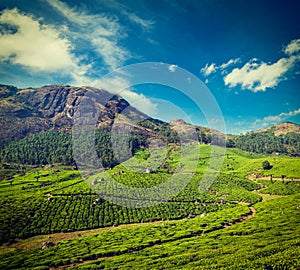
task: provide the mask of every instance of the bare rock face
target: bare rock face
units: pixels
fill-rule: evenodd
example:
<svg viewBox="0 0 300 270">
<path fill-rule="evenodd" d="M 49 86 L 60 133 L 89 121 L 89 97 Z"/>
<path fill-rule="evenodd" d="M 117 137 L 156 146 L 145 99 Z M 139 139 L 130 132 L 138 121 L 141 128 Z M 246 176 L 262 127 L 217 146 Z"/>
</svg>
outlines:
<svg viewBox="0 0 300 270">
<path fill-rule="evenodd" d="M 9 143 L 43 131 L 54 130 L 70 132 L 74 124 L 74 119 L 77 119 L 76 124 L 78 123 L 78 115 L 84 115 L 86 118 L 79 118 L 80 121 L 93 120 L 97 128 L 108 128 L 120 133 L 125 133 L 136 132 L 145 138 L 159 136 L 166 136 L 166 130 L 182 133 L 185 140 L 185 134 L 189 134 L 196 131 L 201 135 L 201 140 L 206 144 L 213 135 L 220 136 L 224 136 L 220 132 L 211 129 L 196 126 L 186 123 L 182 120 L 171 121 L 170 124 L 152 118 L 142 113 L 130 105 L 125 99 L 101 89 L 89 87 L 75 87 L 67 85 L 50 85 L 37 88 L 18 89 L 12 86 L 0 85 L 0 149 Z M 150 120 L 146 123 L 142 121 Z M 197 135 L 194 140 L 198 140 Z"/>
<path fill-rule="evenodd" d="M 18 88 L 13 86 L 5 85 L 0 84 L 0 98 L 6 98 L 10 96 L 15 94 L 18 90 Z"/>
<path fill-rule="evenodd" d="M 52 129 L 68 131 L 72 128 L 74 116 L 81 102 L 85 102 L 85 110 L 89 109 L 89 104 L 86 100 L 88 99 L 90 103 L 91 117 L 98 117 L 98 127 L 111 126 L 115 118 L 119 114 L 127 108 L 130 108 L 127 114 L 134 118 L 140 119 L 146 118 L 143 114 L 131 107 L 127 101 L 118 96 L 112 94 L 106 91 L 89 87 L 74 87 L 67 85 L 53 85 L 36 88 L 23 89 L 19 90 L 12 86 L 0 85 L 0 141 L 3 142 L 21 139 L 29 135 Z"/>
</svg>

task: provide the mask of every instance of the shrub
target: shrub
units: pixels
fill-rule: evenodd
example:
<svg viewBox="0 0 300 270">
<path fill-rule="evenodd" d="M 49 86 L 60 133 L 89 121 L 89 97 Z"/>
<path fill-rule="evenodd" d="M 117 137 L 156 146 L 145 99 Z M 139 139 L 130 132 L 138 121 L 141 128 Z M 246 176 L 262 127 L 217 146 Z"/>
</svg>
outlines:
<svg viewBox="0 0 300 270">
<path fill-rule="evenodd" d="M 269 162 L 270 161 L 265 160 L 264 162 L 263 160 L 262 166 L 264 170 L 268 170 L 272 168 L 272 167 Z"/>
</svg>

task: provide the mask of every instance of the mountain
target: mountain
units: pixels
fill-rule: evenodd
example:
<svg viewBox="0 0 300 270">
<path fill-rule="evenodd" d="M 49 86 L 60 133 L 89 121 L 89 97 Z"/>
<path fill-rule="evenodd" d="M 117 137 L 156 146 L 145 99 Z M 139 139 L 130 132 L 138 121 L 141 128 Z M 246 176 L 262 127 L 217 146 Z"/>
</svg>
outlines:
<svg viewBox="0 0 300 270">
<path fill-rule="evenodd" d="M 122 116 L 128 120 L 127 123 L 139 121 L 148 117 L 129 105 L 127 101 L 106 91 L 89 87 L 74 87 L 66 85 L 51 85 L 38 88 L 18 89 L 12 86 L 0 85 L 0 141 L 5 142 L 15 141 L 24 138 L 29 135 L 36 134 L 42 131 L 47 131 L 52 129 L 60 131 L 68 131 L 72 128 L 74 114 L 81 102 L 88 97 L 94 105 L 94 110 L 97 108 L 99 112 L 98 123 L 98 127 L 105 127 L 111 125 L 118 114 L 123 111 Z M 118 124 L 122 124 L 121 117 Z"/>
<path fill-rule="evenodd" d="M 258 133 L 265 132 L 271 130 L 273 131 L 275 136 L 280 136 L 278 135 L 286 134 L 292 132 L 299 134 L 300 134 L 300 125 L 294 123 L 288 122 L 283 122 L 285 123 L 276 124 L 276 125 L 261 129 L 253 131 L 253 133 Z"/>
<path fill-rule="evenodd" d="M 36 88 L 18 89 L 12 86 L 0 85 L 0 162 L 38 164 L 61 163 L 69 165 L 74 164 L 72 149 L 72 129 L 76 116 L 80 115 L 84 116 L 76 122 L 87 119 L 93 119 L 96 127 L 95 139 L 96 143 L 96 150 L 104 165 L 108 167 L 114 166 L 118 162 L 112 150 L 111 133 L 112 128 L 116 135 L 127 132 L 128 136 L 120 135 L 117 140 L 126 139 L 129 135 L 130 150 L 134 152 L 141 147 L 147 147 L 150 137 L 164 137 L 163 132 L 171 134 L 169 126 L 162 122 L 154 120 L 131 106 L 125 99 L 101 89 L 97 89 L 90 87 L 74 87 L 67 85 L 52 85 Z M 147 121 L 155 126 L 155 131 L 147 126 Z"/>
<path fill-rule="evenodd" d="M 152 118 L 144 114 L 133 107 L 124 99 L 107 91 L 90 87 L 75 87 L 67 85 L 50 85 L 37 88 L 18 89 L 14 86 L 0 85 L 0 142 L 9 142 L 19 140 L 31 135 L 50 130 L 65 131 L 70 131 L 73 125 L 75 112 L 80 108 L 80 104 L 85 103 L 86 108 L 92 104 L 90 115 L 93 118 L 98 111 L 97 125 L 98 129 L 105 128 L 111 129 L 113 125 L 114 130 L 123 129 L 128 126 L 133 130 L 145 133 L 150 136 L 157 136 L 169 142 L 174 142 L 175 138 L 175 133 L 189 133 L 190 130 L 196 130 L 203 142 L 210 143 L 214 137 L 223 136 L 220 132 L 215 130 L 185 123 L 183 120 L 175 120 L 168 123 Z"/>
<path fill-rule="evenodd" d="M 118 161 L 113 152 L 112 147 L 111 136 L 117 136 L 120 149 L 122 140 L 128 140 L 129 146 L 132 153 L 141 148 L 146 148 L 153 143 L 153 138 L 158 139 L 166 144 L 176 144 L 183 140 L 190 142 L 199 138 L 205 143 L 219 142 L 220 132 L 200 127 L 195 127 L 179 120 L 168 123 L 149 117 L 131 106 L 125 99 L 101 89 L 97 89 L 90 87 L 75 87 L 67 85 L 51 85 L 35 88 L 18 89 L 14 86 L 0 85 L 0 162 L 39 164 L 45 164 L 57 162 L 70 165 L 74 164 L 72 150 L 72 135 L 71 130 L 77 115 L 83 115 L 89 119 L 94 119 L 96 127 L 95 139 L 98 156 L 102 159 L 102 163 L 109 167 L 116 165 Z M 190 129 L 196 130 L 194 138 L 190 136 Z M 112 130 L 117 135 L 112 134 Z M 118 154 L 122 153 L 122 148 Z"/>
<path fill-rule="evenodd" d="M 180 119 L 174 120 L 168 123 L 149 117 L 131 106 L 125 99 L 101 89 L 89 87 L 75 87 L 67 85 L 50 85 L 37 88 L 19 89 L 13 86 L 0 85 L 0 162 L 39 164 L 47 164 L 56 162 L 70 165 L 74 163 L 72 151 L 72 135 L 71 130 L 77 115 L 83 114 L 89 119 L 94 119 L 96 127 L 95 138 L 96 150 L 104 165 L 110 168 L 119 162 L 113 153 L 112 136 L 116 136 L 120 150 L 118 154 L 123 154 L 122 144 L 129 144 L 130 150 L 133 153 L 142 148 L 146 148 L 155 142 L 162 141 L 166 144 L 178 144 L 182 142 L 188 142 L 199 141 L 206 144 L 225 145 L 225 135 L 216 130 L 187 123 Z M 228 147 L 237 147 L 251 152 L 264 153 L 279 153 L 298 156 L 300 152 L 300 140 L 299 125 L 291 123 L 285 123 L 239 136 L 229 136 L 226 143 Z M 122 160 L 127 159 L 126 154 Z M 112 135 L 112 130 L 116 135 Z"/>
<path fill-rule="evenodd" d="M 291 156 L 300 156 L 300 126 L 296 124 L 288 122 L 284 122 L 286 123 L 277 124 L 273 126 L 258 130 L 246 133 L 247 134 L 236 136 L 231 137 L 227 142 L 227 147 L 236 147 L 250 152 L 272 154 L 283 154 Z"/>
</svg>

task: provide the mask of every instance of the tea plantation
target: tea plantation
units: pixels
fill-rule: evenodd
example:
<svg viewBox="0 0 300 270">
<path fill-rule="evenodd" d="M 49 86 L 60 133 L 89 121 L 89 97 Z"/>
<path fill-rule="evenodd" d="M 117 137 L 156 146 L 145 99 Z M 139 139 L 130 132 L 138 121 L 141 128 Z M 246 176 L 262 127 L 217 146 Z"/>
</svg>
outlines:
<svg viewBox="0 0 300 270">
<path fill-rule="evenodd" d="M 139 151 L 133 158 L 105 172 L 87 171 L 80 171 L 57 165 L 38 167 L 9 164 L 1 169 L 0 194 L 1 207 L 0 212 L 0 269 L 60 269 L 64 268 L 85 269 L 164 269 L 168 268 L 181 269 L 299 269 L 300 265 L 300 172 L 300 159 L 295 157 L 271 156 L 252 154 L 238 149 L 223 149 L 217 146 L 202 145 L 190 152 L 187 148 L 184 157 L 180 159 L 183 149 L 171 146 L 166 153 L 159 149 L 150 153 Z M 175 171 L 178 180 L 159 196 L 153 193 L 137 194 L 142 203 L 148 203 L 149 207 L 128 207 L 115 204 L 106 198 L 112 194 L 120 194 L 118 198 L 126 198 L 129 202 L 138 200 L 117 185 L 124 185 L 143 191 L 169 181 Z M 210 165 L 213 159 L 224 161 L 219 174 L 216 168 Z M 264 160 L 268 160 L 272 166 L 269 170 L 264 170 L 262 164 Z M 180 190 L 174 196 L 164 199 L 164 195 L 173 190 Z M 45 243 L 49 244 L 46 248 L 42 248 Z M 181 186 L 181 181 L 188 183 Z"/>
</svg>

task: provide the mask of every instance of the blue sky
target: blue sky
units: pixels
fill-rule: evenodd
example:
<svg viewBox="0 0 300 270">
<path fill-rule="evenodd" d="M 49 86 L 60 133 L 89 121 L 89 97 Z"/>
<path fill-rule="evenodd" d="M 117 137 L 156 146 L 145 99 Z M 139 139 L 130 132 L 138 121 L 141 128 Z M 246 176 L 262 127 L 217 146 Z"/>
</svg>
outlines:
<svg viewBox="0 0 300 270">
<path fill-rule="evenodd" d="M 300 124 L 300 16 L 300 4 L 298 0 L 276 1 L 254 0 L 250 1 L 228 0 L 175 1 L 177 0 L 143 1 L 91 0 L 83 1 L 37 0 L 33 1 L 1 0 L 0 5 L 0 83 L 15 85 L 19 87 L 34 87 L 50 84 L 94 85 L 97 80 L 108 73 L 126 65 L 144 62 L 168 63 L 171 72 L 175 73 L 181 68 L 191 73 L 204 82 L 217 101 L 225 121 L 227 132 L 236 134 L 286 121 L 290 121 Z M 129 88 L 122 92 L 125 98 L 138 108 L 154 117 L 166 120 L 182 118 L 194 124 L 206 125 L 208 121 L 193 102 L 171 87 L 147 84 Z M 130 85 L 130 81 L 117 77 L 109 84 L 115 88 L 122 88 Z M 195 87 L 194 92 L 200 91 Z"/>
</svg>

